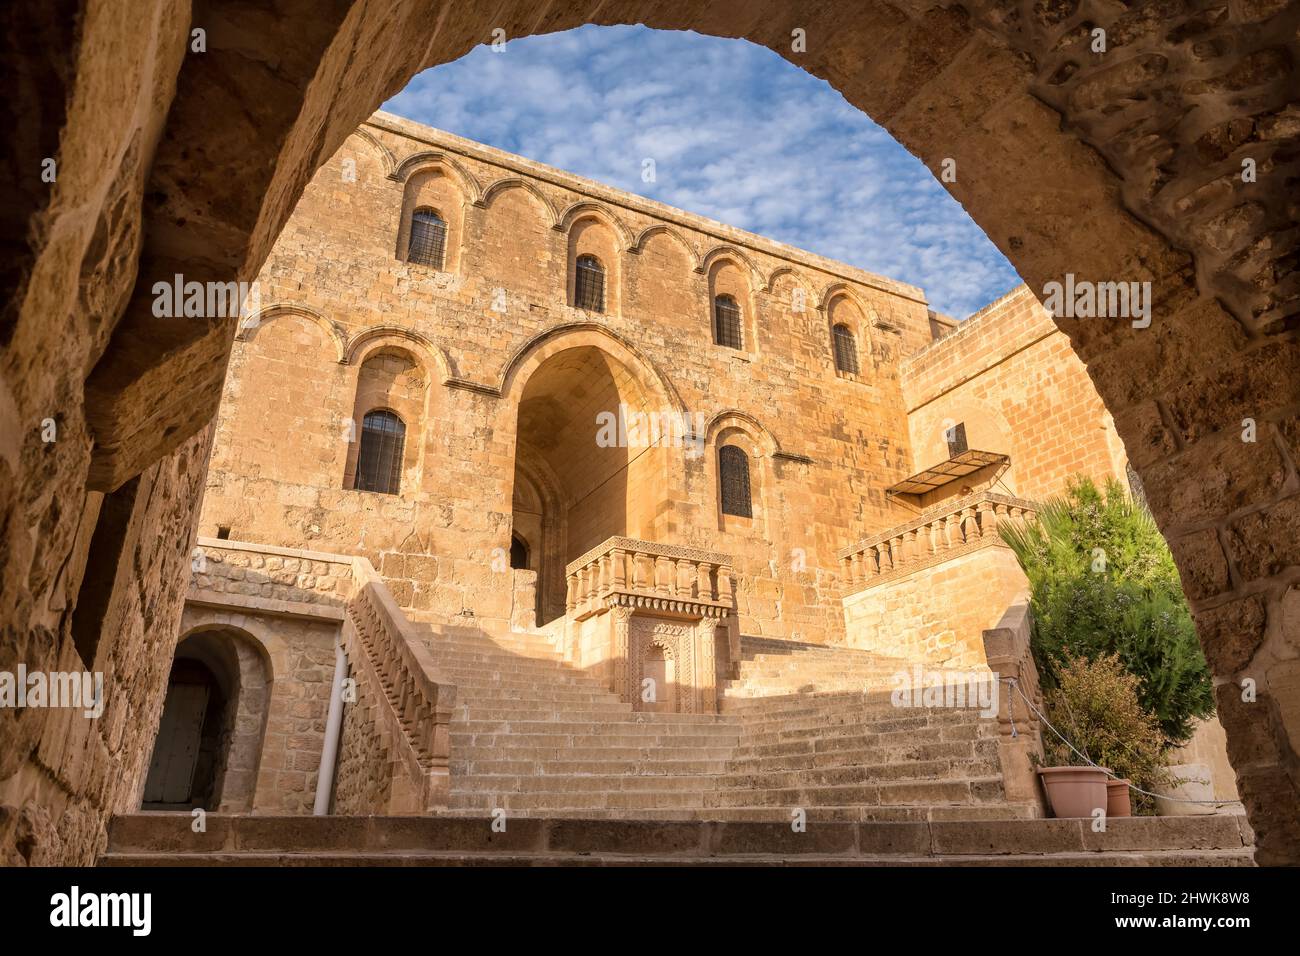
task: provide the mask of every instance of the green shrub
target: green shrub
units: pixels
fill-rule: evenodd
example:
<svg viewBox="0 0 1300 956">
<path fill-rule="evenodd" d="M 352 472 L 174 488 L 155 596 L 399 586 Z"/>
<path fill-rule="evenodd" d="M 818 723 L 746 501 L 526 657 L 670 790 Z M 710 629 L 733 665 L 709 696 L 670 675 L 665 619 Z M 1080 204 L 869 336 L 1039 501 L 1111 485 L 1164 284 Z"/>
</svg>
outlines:
<svg viewBox="0 0 1300 956">
<path fill-rule="evenodd" d="M 1057 685 L 1045 693 L 1046 716 L 1052 725 L 1094 763 L 1148 791 L 1177 782 L 1165 766 L 1164 753 L 1168 744 L 1154 716 L 1143 709 L 1138 698 L 1138 677 L 1128 672 L 1116 655 L 1105 655 L 1092 659 L 1073 656 L 1066 652 L 1057 669 Z M 1044 763 L 1050 766 L 1082 765 L 1083 761 L 1048 728 L 1043 729 Z M 1130 790 L 1135 813 L 1152 813 L 1154 799 Z"/>
<path fill-rule="evenodd" d="M 1104 496 L 1088 478 L 1072 480 L 1065 495 L 1045 503 L 1036 519 L 1021 526 L 1003 525 L 1001 535 L 1013 550 L 1031 585 L 1030 602 L 1033 619 L 1031 645 L 1045 690 L 1056 686 L 1066 657 L 1098 658 L 1114 654 L 1138 682 L 1138 699 L 1143 709 L 1156 717 L 1165 738 L 1172 744 L 1185 742 L 1193 732 L 1195 718 L 1210 716 L 1214 710 L 1211 680 L 1171 554 L 1148 511 L 1131 500 L 1115 480 L 1107 481 Z"/>
</svg>

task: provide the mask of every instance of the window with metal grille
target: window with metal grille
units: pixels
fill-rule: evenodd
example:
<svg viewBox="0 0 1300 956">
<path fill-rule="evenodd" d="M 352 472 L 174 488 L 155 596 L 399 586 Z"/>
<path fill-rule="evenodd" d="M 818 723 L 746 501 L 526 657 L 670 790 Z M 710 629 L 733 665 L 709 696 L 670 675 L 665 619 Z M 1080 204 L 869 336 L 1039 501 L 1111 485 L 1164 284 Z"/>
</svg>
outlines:
<svg viewBox="0 0 1300 956">
<path fill-rule="evenodd" d="M 397 495 L 400 489 L 400 478 L 404 446 L 405 425 L 397 415 L 388 410 L 374 410 L 364 416 L 358 455 L 355 489 Z"/>
<path fill-rule="evenodd" d="M 595 256 L 584 255 L 577 258 L 575 271 L 574 304 L 577 308 L 597 312 L 603 312 L 604 268 Z"/>
<path fill-rule="evenodd" d="M 721 490 L 721 507 L 724 514 L 752 518 L 752 511 L 748 455 L 743 449 L 736 446 L 727 445 L 719 448 L 718 455 Z"/>
<path fill-rule="evenodd" d="M 409 262 L 425 265 L 440 271 L 444 265 L 446 241 L 446 222 L 431 209 L 422 208 L 416 210 L 412 215 L 407 258 Z"/>
<path fill-rule="evenodd" d="M 945 437 L 948 447 L 949 458 L 953 458 L 969 449 L 964 426 L 964 422 L 957 424 L 946 430 Z"/>
<path fill-rule="evenodd" d="M 743 349 L 743 341 L 740 310 L 734 298 L 726 294 L 716 296 L 714 300 L 714 320 L 715 342 L 720 345 L 736 349 Z"/>
<path fill-rule="evenodd" d="M 846 325 L 838 324 L 833 327 L 833 347 L 836 370 L 853 374 L 859 374 L 859 366 L 855 338 L 852 332 Z"/>
</svg>

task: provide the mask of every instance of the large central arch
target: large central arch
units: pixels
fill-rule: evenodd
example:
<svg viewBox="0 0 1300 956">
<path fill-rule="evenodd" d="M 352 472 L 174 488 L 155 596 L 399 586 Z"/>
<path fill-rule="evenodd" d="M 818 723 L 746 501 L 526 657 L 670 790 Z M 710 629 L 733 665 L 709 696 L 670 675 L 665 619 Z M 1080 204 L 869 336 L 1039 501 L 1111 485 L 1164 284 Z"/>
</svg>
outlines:
<svg viewBox="0 0 1300 956">
<path fill-rule="evenodd" d="M 752 40 L 827 81 L 937 171 L 949 160 L 957 178 L 946 184 L 1035 290 L 1069 273 L 1097 281 L 1149 281 L 1155 296 L 1151 323 L 1061 321 L 1115 420 L 1179 565 L 1219 687 L 1220 712 L 1263 862 L 1300 861 L 1300 598 L 1294 585 L 1300 578 L 1300 388 L 1293 185 L 1300 170 L 1292 99 L 1300 60 L 1300 6 L 1281 0 L 1245 4 L 894 0 L 853 2 L 646 0 L 538 5 L 521 0 L 482 5 L 421 0 L 246 3 L 200 0 L 192 6 L 154 0 L 124 13 L 69 1 L 82 16 L 47 22 L 36 10 L 3 42 L 11 110 L 30 119 L 35 135 L 7 144 L 14 169 L 37 170 L 44 155 L 61 157 L 58 185 L 21 185 L 5 210 L 7 234 L 28 236 L 6 265 L 16 293 L 0 321 L 5 382 L 0 409 L 17 424 L 3 432 L 6 591 L 14 594 L 11 628 L 30 630 L 67 559 L 76 521 L 54 499 L 116 488 L 199 433 L 216 408 L 234 322 L 156 319 L 150 290 L 159 277 L 222 281 L 253 278 L 315 169 L 371 111 L 421 69 L 457 58 L 480 42 L 599 24 L 637 23 Z M 65 438 L 52 448 L 19 453 L 26 427 L 58 408 Z M 117 86 L 87 82 L 111 55 Z M 50 48 L 67 50 L 74 67 L 52 68 Z M 205 51 L 191 52 L 194 28 L 204 31 Z"/>
</svg>

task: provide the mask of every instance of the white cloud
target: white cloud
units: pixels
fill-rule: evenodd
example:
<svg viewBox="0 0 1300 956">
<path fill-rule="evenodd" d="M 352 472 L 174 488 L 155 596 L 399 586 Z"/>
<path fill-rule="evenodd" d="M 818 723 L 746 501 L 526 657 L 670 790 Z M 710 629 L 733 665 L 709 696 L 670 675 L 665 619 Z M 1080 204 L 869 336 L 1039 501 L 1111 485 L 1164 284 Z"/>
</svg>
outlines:
<svg viewBox="0 0 1300 956">
<path fill-rule="evenodd" d="M 384 107 L 390 111 L 557 167 L 922 287 L 936 310 L 964 317 L 1020 281 L 1011 265 L 917 159 L 827 85 L 765 49 L 740 41 L 634 27 L 585 27 L 575 31 L 510 41 L 502 54 L 481 46 L 459 61 L 424 72 Z M 656 182 L 641 181 L 642 161 L 655 159 Z"/>
</svg>

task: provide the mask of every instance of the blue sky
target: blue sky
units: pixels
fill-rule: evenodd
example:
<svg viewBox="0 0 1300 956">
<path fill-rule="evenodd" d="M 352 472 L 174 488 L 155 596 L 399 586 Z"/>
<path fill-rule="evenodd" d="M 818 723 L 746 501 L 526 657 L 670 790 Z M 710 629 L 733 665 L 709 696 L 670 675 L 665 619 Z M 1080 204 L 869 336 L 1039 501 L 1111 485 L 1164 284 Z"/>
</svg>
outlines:
<svg viewBox="0 0 1300 956">
<path fill-rule="evenodd" d="M 875 272 L 923 287 L 934 309 L 963 318 L 1020 282 L 1013 267 L 919 161 L 828 85 L 767 50 L 747 42 L 636 27 L 586 27 L 564 33 L 510 40 L 500 54 L 482 45 L 460 60 L 423 72 L 383 107 L 390 112 Z M 655 160 L 655 182 L 642 181 L 644 159 Z"/>
</svg>

